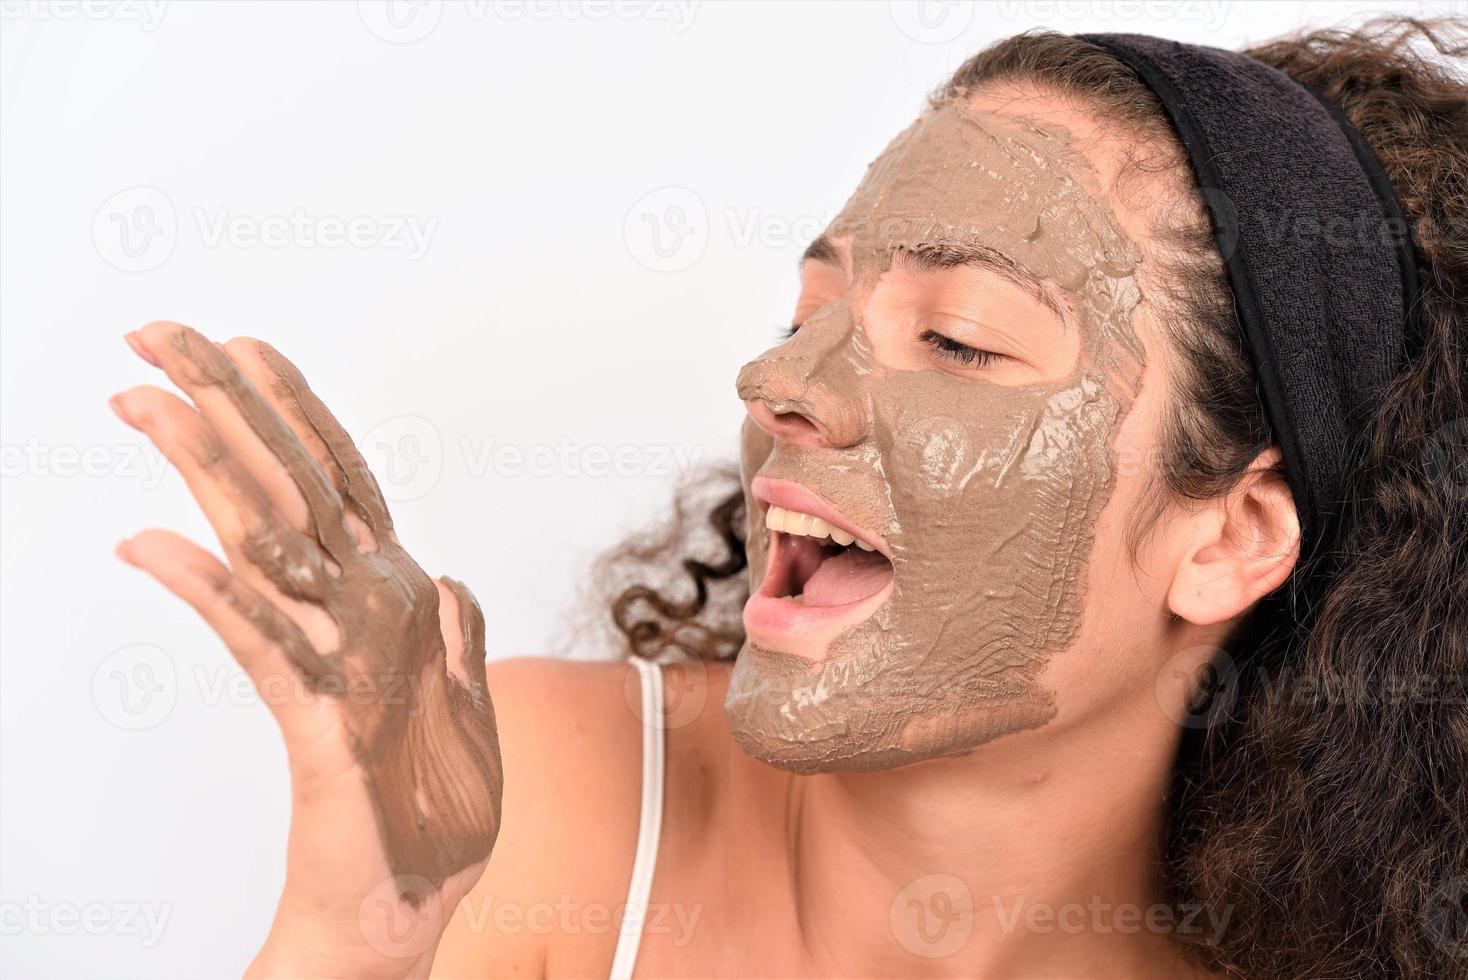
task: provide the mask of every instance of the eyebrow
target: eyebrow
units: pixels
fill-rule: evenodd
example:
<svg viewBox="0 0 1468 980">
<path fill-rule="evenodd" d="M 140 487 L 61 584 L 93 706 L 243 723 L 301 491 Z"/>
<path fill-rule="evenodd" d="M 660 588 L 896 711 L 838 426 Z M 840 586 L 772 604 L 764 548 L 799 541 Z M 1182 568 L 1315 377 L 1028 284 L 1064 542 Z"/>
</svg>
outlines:
<svg viewBox="0 0 1468 980">
<path fill-rule="evenodd" d="M 1068 313 L 1040 279 L 996 250 L 972 243 L 949 240 L 937 240 L 912 247 L 901 247 L 895 251 L 895 260 L 914 272 L 932 272 L 968 266 L 981 267 L 998 275 L 1032 295 L 1064 321 L 1068 321 Z M 811 242 L 800 259 L 802 267 L 808 259 L 840 267 L 844 265 L 840 251 L 827 236 L 821 235 Z"/>
<path fill-rule="evenodd" d="M 822 234 L 812 241 L 802 255 L 799 263 L 803 266 L 807 260 L 813 260 L 841 267 L 843 263 L 837 249 L 828 236 Z"/>
</svg>

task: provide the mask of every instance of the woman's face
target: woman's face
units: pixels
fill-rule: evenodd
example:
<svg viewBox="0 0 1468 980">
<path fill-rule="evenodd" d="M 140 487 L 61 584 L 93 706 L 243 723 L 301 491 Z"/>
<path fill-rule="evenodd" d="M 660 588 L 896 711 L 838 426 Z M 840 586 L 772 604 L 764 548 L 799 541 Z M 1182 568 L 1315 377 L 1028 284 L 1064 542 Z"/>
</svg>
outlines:
<svg viewBox="0 0 1468 980">
<path fill-rule="evenodd" d="M 742 440 L 753 592 L 745 617 L 748 638 L 733 672 L 725 708 L 736 737 L 749 754 L 798 771 L 877 769 L 967 750 L 1003 735 L 1047 725 L 1062 711 L 1085 712 L 1134 687 L 1155 664 L 1119 665 L 1118 637 L 1145 644 L 1162 617 L 1161 582 L 1147 583 L 1124 557 L 1122 512 L 1140 491 L 1146 473 L 1118 466 L 1119 446 L 1155 442 L 1160 365 L 1142 335 L 1141 214 L 1118 206 L 1111 191 L 1121 154 L 1083 114 L 1035 93 L 1019 98 L 995 93 L 929 110 L 889 145 L 804 262 L 794 335 L 741 369 L 737 390 L 749 409 Z"/>
</svg>

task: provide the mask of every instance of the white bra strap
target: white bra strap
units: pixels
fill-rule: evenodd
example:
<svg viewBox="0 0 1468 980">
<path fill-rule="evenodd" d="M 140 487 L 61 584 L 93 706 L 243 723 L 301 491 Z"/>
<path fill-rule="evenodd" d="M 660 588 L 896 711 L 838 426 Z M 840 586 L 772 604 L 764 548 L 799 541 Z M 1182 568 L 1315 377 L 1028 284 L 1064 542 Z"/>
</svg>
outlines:
<svg viewBox="0 0 1468 980">
<path fill-rule="evenodd" d="M 636 656 L 629 658 L 641 675 L 641 717 L 643 728 L 642 796 L 639 832 L 625 911 L 611 969 L 611 980 L 630 980 L 635 965 L 646 917 L 648 901 L 660 842 L 665 772 L 664 714 L 664 697 L 662 673 L 657 665 Z"/>
</svg>

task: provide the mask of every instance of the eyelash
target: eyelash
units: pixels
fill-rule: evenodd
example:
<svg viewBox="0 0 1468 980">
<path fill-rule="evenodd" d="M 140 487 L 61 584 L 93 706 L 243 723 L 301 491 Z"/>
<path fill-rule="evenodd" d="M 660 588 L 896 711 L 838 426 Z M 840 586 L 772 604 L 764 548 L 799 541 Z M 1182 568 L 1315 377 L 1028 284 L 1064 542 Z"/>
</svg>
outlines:
<svg viewBox="0 0 1468 980">
<path fill-rule="evenodd" d="M 967 366 L 984 367 L 998 359 L 1001 355 L 989 351 L 971 347 L 931 330 L 925 330 L 919 338 L 942 356 L 950 358 Z"/>
<path fill-rule="evenodd" d="M 940 356 L 947 357 L 967 366 L 985 367 L 1003 356 L 994 352 L 971 347 L 931 330 L 925 330 L 918 338 L 935 350 Z M 784 341 L 794 336 L 803 324 L 797 323 L 777 329 L 777 341 Z"/>
</svg>

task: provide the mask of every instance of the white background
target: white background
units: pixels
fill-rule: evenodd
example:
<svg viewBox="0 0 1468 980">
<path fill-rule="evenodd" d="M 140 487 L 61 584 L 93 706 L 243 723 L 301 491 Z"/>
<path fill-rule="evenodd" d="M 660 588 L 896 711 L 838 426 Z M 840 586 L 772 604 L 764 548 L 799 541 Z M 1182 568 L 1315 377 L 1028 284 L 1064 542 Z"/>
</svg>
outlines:
<svg viewBox="0 0 1468 980">
<path fill-rule="evenodd" d="M 924 93 L 982 44 L 1030 27 L 1147 32 L 1232 47 L 1305 24 L 1334 24 L 1385 3 L 1058 2 L 789 4 L 554 0 L 271 3 L 0 0 L 0 518 L 0 972 L 7 976 L 227 976 L 243 969 L 267 928 L 282 874 L 287 801 L 284 757 L 272 724 L 219 643 L 185 606 L 110 555 L 116 541 L 146 526 L 167 526 L 214 544 L 180 480 L 106 409 L 110 393 L 155 379 L 120 336 L 151 319 L 179 319 L 219 339 L 245 334 L 267 338 L 292 357 L 362 445 L 391 498 L 402 539 L 428 571 L 467 579 L 488 611 L 492 657 L 548 652 L 560 643 L 591 557 L 661 512 L 689 463 L 732 459 L 741 410 L 732 385 L 738 365 L 769 345 L 793 309 L 797 255 L 852 191 L 866 164 L 919 109 Z"/>
</svg>

